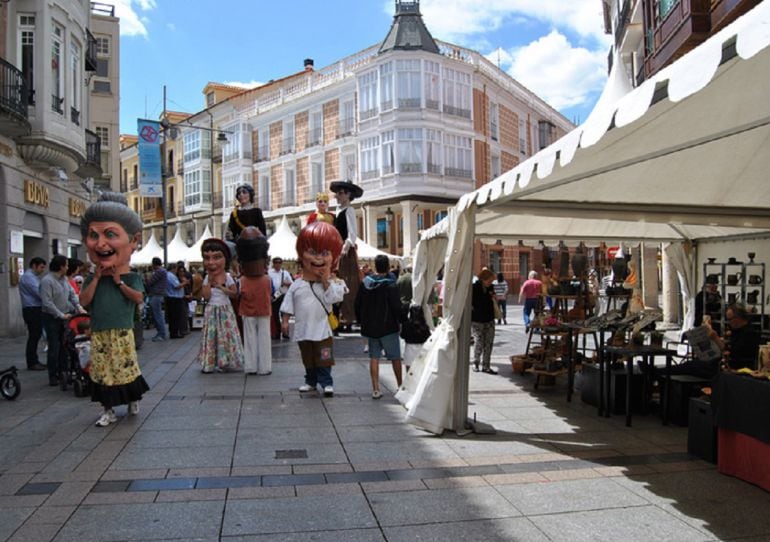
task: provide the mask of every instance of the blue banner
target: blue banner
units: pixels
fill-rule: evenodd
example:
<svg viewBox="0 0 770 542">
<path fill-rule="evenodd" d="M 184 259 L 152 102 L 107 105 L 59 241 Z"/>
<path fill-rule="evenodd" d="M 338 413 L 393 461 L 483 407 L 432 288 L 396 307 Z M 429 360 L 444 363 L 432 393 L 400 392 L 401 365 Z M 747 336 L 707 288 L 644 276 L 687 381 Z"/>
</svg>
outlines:
<svg viewBox="0 0 770 542">
<path fill-rule="evenodd" d="M 160 134 L 160 125 L 157 121 L 138 119 L 138 147 L 139 169 L 139 180 L 140 196 L 145 197 L 152 197 L 163 198 L 161 163 Z"/>
</svg>

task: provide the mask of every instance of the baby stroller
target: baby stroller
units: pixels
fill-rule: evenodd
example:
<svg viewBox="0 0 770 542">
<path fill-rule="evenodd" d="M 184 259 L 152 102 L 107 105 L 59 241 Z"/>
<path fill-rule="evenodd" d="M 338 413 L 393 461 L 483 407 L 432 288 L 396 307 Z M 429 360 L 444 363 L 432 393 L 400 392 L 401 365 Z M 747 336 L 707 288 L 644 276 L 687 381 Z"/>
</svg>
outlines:
<svg viewBox="0 0 770 542">
<path fill-rule="evenodd" d="M 17 373 L 17 370 L 15 366 L 11 366 L 11 367 L 0 372 L 0 392 L 5 399 L 9 400 L 13 400 L 20 394 L 21 388 Z"/>
<path fill-rule="evenodd" d="M 88 365 L 81 363 L 81 352 L 86 345 L 87 341 L 90 354 L 90 337 L 78 336 L 78 324 L 82 321 L 90 321 L 90 316 L 86 315 L 76 315 L 71 318 L 63 335 L 63 347 L 66 354 L 66 365 L 60 378 L 60 388 L 65 391 L 70 383 L 73 387 L 74 393 L 76 397 L 82 397 L 89 396 L 91 392 L 91 381 L 88 372 Z M 90 355 L 86 355 L 86 362 L 90 359 Z"/>
</svg>

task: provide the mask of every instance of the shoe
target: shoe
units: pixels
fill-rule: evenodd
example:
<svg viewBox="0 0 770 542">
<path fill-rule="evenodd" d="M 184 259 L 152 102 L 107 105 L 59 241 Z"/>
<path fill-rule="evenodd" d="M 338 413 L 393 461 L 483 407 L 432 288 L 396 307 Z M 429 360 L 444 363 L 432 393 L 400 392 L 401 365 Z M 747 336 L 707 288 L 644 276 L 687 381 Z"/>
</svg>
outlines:
<svg viewBox="0 0 770 542">
<path fill-rule="evenodd" d="M 214 371 L 214 369 L 210 367 L 205 367 L 201 369 L 201 373 L 206 374 L 212 374 Z"/>
<path fill-rule="evenodd" d="M 59 379 L 56 377 L 49 377 L 49 386 L 53 387 L 59 385 Z"/>
<path fill-rule="evenodd" d="M 503 324 L 506 325 L 507 325 L 507 320 L 503 320 Z"/>
<path fill-rule="evenodd" d="M 495 368 L 488 367 L 483 369 L 482 368 L 482 372 L 489 374 L 493 374 L 494 375 L 498 374 L 498 370 Z"/>
<path fill-rule="evenodd" d="M 372 399 L 376 400 L 381 398 L 382 397 L 382 393 L 378 390 L 376 390 L 372 392 Z"/>
<path fill-rule="evenodd" d="M 315 389 L 315 387 L 307 384 L 303 384 L 297 389 L 301 392 L 307 392 L 314 391 Z"/>
<path fill-rule="evenodd" d="M 117 417 L 112 410 L 108 410 L 103 413 L 100 418 L 96 421 L 95 425 L 99 427 L 105 427 L 113 423 L 117 423 Z"/>
<path fill-rule="evenodd" d="M 39 371 L 46 370 L 47 366 L 41 363 L 38 362 L 34 364 L 28 367 L 27 366 L 27 370 L 34 371 Z"/>
<path fill-rule="evenodd" d="M 255 371 L 249 371 L 245 373 L 248 375 L 255 376 L 257 375 L 257 372 Z"/>
<path fill-rule="evenodd" d="M 166 338 L 161 336 L 156 336 L 151 339 L 153 343 L 154 342 L 162 342 L 166 340 Z"/>
<path fill-rule="evenodd" d="M 323 392 L 324 390 L 324 397 L 333 397 L 334 393 L 333 387 L 331 386 L 325 386 Z"/>
<path fill-rule="evenodd" d="M 286 334 L 282 334 L 282 338 L 285 339 L 290 339 L 290 335 Z"/>
<path fill-rule="evenodd" d="M 128 403 L 128 414 L 134 416 L 138 414 L 139 412 L 139 402 L 137 401 L 133 401 Z"/>
<path fill-rule="evenodd" d="M 479 372 L 479 366 L 478 364 L 474 364 L 473 367 L 473 372 Z"/>
</svg>

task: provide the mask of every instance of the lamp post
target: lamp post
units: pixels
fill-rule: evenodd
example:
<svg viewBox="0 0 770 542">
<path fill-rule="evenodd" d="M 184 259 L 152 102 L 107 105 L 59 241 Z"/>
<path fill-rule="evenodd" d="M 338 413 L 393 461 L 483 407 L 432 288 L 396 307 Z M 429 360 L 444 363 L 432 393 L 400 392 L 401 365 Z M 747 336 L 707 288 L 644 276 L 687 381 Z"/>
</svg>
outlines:
<svg viewBox="0 0 770 542">
<path fill-rule="evenodd" d="M 393 231 L 393 225 L 392 225 L 395 214 L 390 207 L 387 207 L 385 214 L 387 228 L 388 248 L 389 252 L 393 253 L 394 238 Z"/>
</svg>

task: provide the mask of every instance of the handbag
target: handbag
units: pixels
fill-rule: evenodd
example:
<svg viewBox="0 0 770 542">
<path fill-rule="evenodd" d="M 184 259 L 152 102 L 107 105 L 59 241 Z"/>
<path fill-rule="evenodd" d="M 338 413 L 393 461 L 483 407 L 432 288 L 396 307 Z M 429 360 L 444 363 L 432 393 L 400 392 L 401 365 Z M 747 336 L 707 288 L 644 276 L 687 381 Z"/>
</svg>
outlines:
<svg viewBox="0 0 770 542">
<path fill-rule="evenodd" d="M 318 296 L 313 288 L 312 282 L 310 288 L 314 295 L 321 305 L 327 315 L 327 320 L 331 330 L 334 331 L 339 327 L 339 321 L 334 312 L 327 310 L 325 305 L 321 299 Z"/>
<path fill-rule="evenodd" d="M 494 319 L 497 320 L 501 320 L 503 317 L 502 312 L 498 303 L 496 299 L 494 298 L 491 300 L 493 301 L 493 305 Z"/>
</svg>

